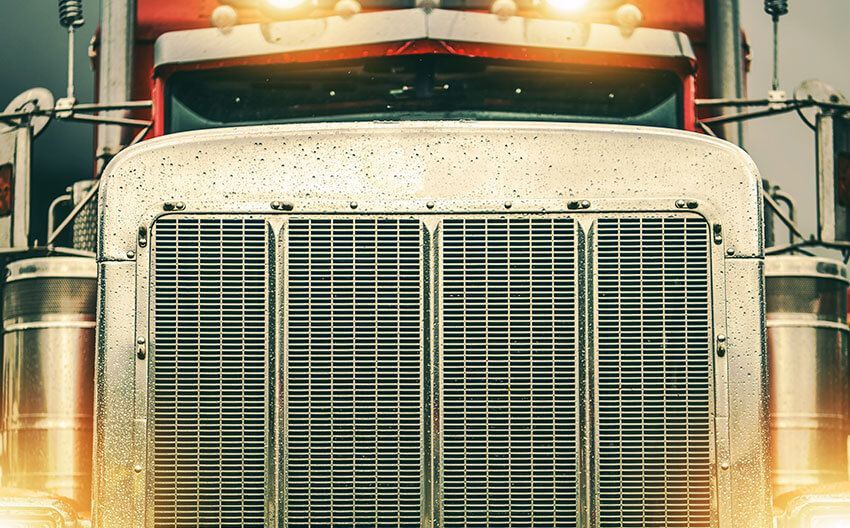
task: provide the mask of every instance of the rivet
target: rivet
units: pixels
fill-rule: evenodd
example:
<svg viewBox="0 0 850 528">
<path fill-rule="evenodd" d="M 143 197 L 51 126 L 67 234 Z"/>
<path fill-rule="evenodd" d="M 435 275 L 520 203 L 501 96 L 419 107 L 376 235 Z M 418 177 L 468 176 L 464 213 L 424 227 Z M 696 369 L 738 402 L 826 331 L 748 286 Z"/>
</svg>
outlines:
<svg viewBox="0 0 850 528">
<path fill-rule="evenodd" d="M 510 209 L 512 206 L 513 205 L 512 202 L 508 201 L 507 200 L 504 204 L 504 206 L 506 209 Z"/>
<path fill-rule="evenodd" d="M 697 201 L 693 200 L 687 202 L 687 207 L 690 209 L 697 209 L 699 205 Z"/>
<path fill-rule="evenodd" d="M 730 247 L 726 250 L 726 254 L 729 256 L 734 256 L 735 254 L 735 249 L 734 247 Z"/>
<path fill-rule="evenodd" d="M 585 200 L 581 201 L 580 205 L 582 209 L 586 209 L 590 208 L 591 204 L 588 200 Z"/>
<path fill-rule="evenodd" d="M 725 335 L 721 334 L 717 336 L 718 343 L 719 342 L 725 342 L 727 339 Z"/>
<path fill-rule="evenodd" d="M 135 251 L 131 250 L 127 251 L 127 257 L 131 259 L 133 259 L 135 256 Z"/>
<path fill-rule="evenodd" d="M 136 464 L 133 469 L 136 473 L 140 473 L 142 470 L 143 469 L 141 465 L 140 464 Z"/>
<path fill-rule="evenodd" d="M 175 205 L 175 206 L 177 210 L 181 210 L 185 209 L 185 203 L 183 202 L 177 202 Z"/>
<path fill-rule="evenodd" d="M 281 207 L 281 203 L 278 201 L 273 201 L 271 204 L 272 209 L 279 210 Z"/>
<path fill-rule="evenodd" d="M 721 469 L 726 470 L 728 470 L 730 466 L 729 462 L 725 461 L 721 463 Z"/>
<path fill-rule="evenodd" d="M 185 209 L 185 202 L 165 202 L 163 205 L 163 209 L 166 211 L 170 211 L 181 210 Z"/>
<path fill-rule="evenodd" d="M 145 359 L 146 355 L 146 350 L 145 346 L 142 344 L 139 346 L 137 350 L 137 355 L 138 359 L 142 360 Z"/>
<path fill-rule="evenodd" d="M 675 205 L 676 207 L 681 209 L 686 207 L 687 205 L 686 201 L 680 199 L 675 202 Z"/>
<path fill-rule="evenodd" d="M 426 207 L 429 209 L 433 209 L 435 207 L 435 203 L 432 201 L 430 201 L 426 203 Z"/>
<path fill-rule="evenodd" d="M 359 203 L 352 201 L 349 205 L 351 209 L 357 209 Z"/>
<path fill-rule="evenodd" d="M 145 338 L 143 337 L 139 337 L 137 340 L 137 344 L 144 344 L 145 342 Z"/>
</svg>

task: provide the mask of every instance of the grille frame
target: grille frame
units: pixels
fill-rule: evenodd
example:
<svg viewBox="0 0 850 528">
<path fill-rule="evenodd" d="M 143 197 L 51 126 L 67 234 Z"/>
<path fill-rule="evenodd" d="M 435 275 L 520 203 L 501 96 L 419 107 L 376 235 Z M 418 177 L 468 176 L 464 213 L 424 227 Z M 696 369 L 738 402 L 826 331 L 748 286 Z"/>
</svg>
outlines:
<svg viewBox="0 0 850 528">
<path fill-rule="evenodd" d="M 423 484 L 422 524 L 435 521 L 434 526 L 442 526 L 441 476 L 442 430 L 441 426 L 442 406 L 441 359 L 442 355 L 441 294 L 442 290 L 441 263 L 441 224 L 448 219 L 496 218 L 494 214 L 466 214 L 462 213 L 447 215 L 369 215 L 369 217 L 408 218 L 422 221 L 422 299 L 424 364 L 423 399 L 431 404 L 431 410 L 424 409 L 422 466 Z M 595 501 L 596 479 L 585 470 L 592 467 L 590 455 L 596 450 L 595 426 L 596 420 L 596 376 L 595 345 L 597 341 L 594 302 L 588 299 L 577 306 L 578 389 L 587 402 L 576 409 L 585 422 L 593 426 L 579 428 L 578 457 L 580 480 L 577 492 L 579 496 L 579 526 L 595 526 L 598 509 Z M 286 374 L 283 368 L 288 326 L 282 300 L 286 298 L 287 284 L 284 274 L 286 258 L 286 224 L 293 218 L 352 218 L 360 215 L 301 214 L 286 217 L 249 214 L 216 214 L 215 218 L 264 219 L 269 226 L 268 245 L 269 338 L 270 342 L 269 394 L 279 400 L 285 392 L 280 385 Z M 535 217 L 552 218 L 570 218 L 575 219 L 577 287 L 580 291 L 593 295 L 595 278 L 593 226 L 599 218 L 617 218 L 635 216 L 623 210 L 609 213 L 557 213 L 532 214 L 520 212 L 502 215 L 511 218 Z M 267 524 L 284 525 L 285 481 L 283 473 L 284 441 L 284 409 L 269 405 L 269 423 L 272 429 L 267 451 Z M 715 326 L 715 319 L 723 316 L 724 291 L 717 287 L 717 279 L 723 279 L 722 271 L 717 276 L 714 264 L 723 258 L 722 246 L 709 243 L 709 304 L 722 315 L 713 316 L 708 328 L 715 333 L 723 333 L 723 325 Z M 726 526 L 730 508 L 717 506 L 717 495 L 722 475 L 712 470 L 712 512 L 718 526 Z M 715 384 L 726 383 L 726 372 L 712 366 L 714 376 L 710 382 L 713 414 L 716 405 L 723 405 L 724 390 L 715 398 Z M 704 217 L 696 213 L 672 212 L 639 213 L 641 218 Z M 711 425 L 711 456 L 713 465 L 716 459 L 715 443 L 726 445 L 722 434 L 718 436 L 713 419 Z M 149 299 L 139 301 L 153 322 L 154 303 L 151 282 Z M 151 252 L 136 263 L 139 269 L 153 263 L 153 242 Z M 153 504 L 149 492 L 145 507 L 148 526 L 153 526 L 150 516 Z M 152 325 L 140 317 L 138 325 L 152 332 Z M 207 216 L 187 213 L 173 216 L 195 218 Z M 148 385 L 152 390 L 153 376 L 149 368 Z"/>
<path fill-rule="evenodd" d="M 418 228 L 419 282 L 419 393 L 418 397 L 420 418 L 419 422 L 420 440 L 419 465 L 420 525 L 424 526 L 425 518 L 429 509 L 430 484 L 429 469 L 429 453 L 431 413 L 426 403 L 430 389 L 429 363 L 429 302 L 431 289 L 428 281 L 431 258 L 428 230 L 424 219 L 405 215 L 318 215 L 300 214 L 291 216 L 278 224 L 278 274 L 281 278 L 278 297 L 281 301 L 276 304 L 275 312 L 280 315 L 280 346 L 276 360 L 278 364 L 275 368 L 280 374 L 280 382 L 277 387 L 276 398 L 283 403 L 276 422 L 279 438 L 278 444 L 280 464 L 278 470 L 280 492 L 275 498 L 279 505 L 280 517 L 279 526 L 291 526 L 288 509 L 289 501 L 288 479 L 289 455 L 287 448 L 289 444 L 288 423 L 290 406 L 289 401 L 289 356 L 292 331 L 290 318 L 286 316 L 288 306 L 285 301 L 290 299 L 291 274 L 290 261 L 292 224 L 296 222 L 356 222 L 360 219 L 377 223 L 383 220 L 416 223 Z"/>
<path fill-rule="evenodd" d="M 445 301 L 446 293 L 446 222 L 469 222 L 480 221 L 510 224 L 515 221 L 527 221 L 530 242 L 533 238 L 534 224 L 540 221 L 552 224 L 553 234 L 557 229 L 569 231 L 571 246 L 556 249 L 554 240 L 551 247 L 553 259 L 558 250 L 566 251 L 572 261 L 571 293 L 573 302 L 571 320 L 573 355 L 572 359 L 573 383 L 573 449 L 575 469 L 575 526 L 582 526 L 586 515 L 582 507 L 587 490 L 582 474 L 586 467 L 585 450 L 589 442 L 582 420 L 586 413 L 580 397 L 585 394 L 585 367 L 586 343 L 583 322 L 585 318 L 585 305 L 580 301 L 581 293 L 586 284 L 585 271 L 585 231 L 577 215 L 556 213 L 541 215 L 531 215 L 518 213 L 503 216 L 485 215 L 456 215 L 442 218 L 435 233 L 435 256 L 437 279 L 432 289 L 436 299 L 436 321 L 438 340 L 434 347 L 435 363 L 435 423 L 439 424 L 435 432 L 435 453 L 432 460 L 435 465 L 434 499 L 435 526 L 448 526 L 445 503 L 445 452 L 446 447 L 445 432 L 446 402 L 445 387 L 447 346 Z M 490 247 L 482 251 L 488 268 L 484 273 L 489 277 Z M 484 526 L 467 520 L 456 526 Z M 529 267 L 533 258 L 534 250 L 529 250 Z M 505 269 L 506 276 L 510 276 L 510 262 Z M 505 233 L 511 232 L 511 227 L 506 225 Z M 463 243 L 464 250 L 468 249 L 468 245 Z M 553 344 L 553 356 L 557 347 Z M 552 302 L 556 302 L 554 292 Z M 556 227 L 559 222 L 565 224 Z"/>
<path fill-rule="evenodd" d="M 587 330 L 588 345 L 586 359 L 588 363 L 589 385 L 591 396 L 588 407 L 592 417 L 589 422 L 592 432 L 592 443 L 588 447 L 588 455 L 592 461 L 589 482 L 591 525 L 595 527 L 603 527 L 602 509 L 601 444 L 601 397 L 600 332 L 600 249 L 600 221 L 658 220 L 662 222 L 680 220 L 686 223 L 691 222 L 705 229 L 704 244 L 706 263 L 705 273 L 706 283 L 706 318 L 707 339 L 704 347 L 707 357 L 707 405 L 708 447 L 707 466 L 709 494 L 708 526 L 712 528 L 727 525 L 730 514 L 729 508 L 720 508 L 720 482 L 729 475 L 719 473 L 718 452 L 730 450 L 728 431 L 719 431 L 717 425 L 718 413 L 725 414 L 722 410 L 728 401 L 727 373 L 723 367 L 725 362 L 718 362 L 715 347 L 716 336 L 724 334 L 723 325 L 717 326 L 725 317 L 725 292 L 716 286 L 725 282 L 722 274 L 719 282 L 715 280 L 716 262 L 722 262 L 721 246 L 711 241 L 711 225 L 703 216 L 695 213 L 643 213 L 639 215 L 624 212 L 611 215 L 594 215 L 588 218 L 589 250 L 587 256 L 588 275 L 590 283 L 588 289 L 589 304 Z M 728 487 L 728 480 L 723 480 Z"/>
<path fill-rule="evenodd" d="M 145 349 L 146 368 L 137 370 L 136 377 L 138 384 L 146 387 L 143 398 L 138 399 L 136 403 L 137 409 L 143 407 L 148 418 L 143 438 L 134 438 L 136 446 L 144 446 L 143 450 L 146 470 L 143 474 L 145 490 L 144 506 L 141 510 L 137 502 L 137 516 L 146 528 L 157 528 L 155 483 L 156 475 L 155 444 L 156 424 L 154 407 L 156 403 L 156 357 L 158 345 L 156 337 L 157 290 L 156 281 L 157 229 L 161 222 L 200 221 L 208 220 L 228 222 L 255 222 L 263 226 L 265 246 L 264 252 L 266 275 L 264 279 L 264 288 L 266 295 L 264 303 L 265 373 L 264 389 L 266 401 L 263 407 L 264 422 L 263 493 L 264 526 L 274 526 L 277 513 L 275 497 L 278 489 L 278 472 L 275 467 L 277 452 L 275 409 L 271 403 L 276 396 L 277 371 L 275 361 L 279 346 L 275 329 L 276 320 L 275 316 L 277 300 L 275 280 L 277 266 L 274 241 L 277 235 L 269 218 L 263 215 L 230 213 L 210 215 L 202 214 L 181 213 L 161 215 L 151 224 L 149 250 L 142 253 L 137 263 L 138 269 L 145 269 L 145 274 L 139 274 L 139 295 L 137 299 L 140 314 L 145 314 L 146 318 L 140 317 L 136 325 L 140 328 L 139 335 L 147 335 L 146 344 L 136 343 L 137 353 Z"/>
</svg>

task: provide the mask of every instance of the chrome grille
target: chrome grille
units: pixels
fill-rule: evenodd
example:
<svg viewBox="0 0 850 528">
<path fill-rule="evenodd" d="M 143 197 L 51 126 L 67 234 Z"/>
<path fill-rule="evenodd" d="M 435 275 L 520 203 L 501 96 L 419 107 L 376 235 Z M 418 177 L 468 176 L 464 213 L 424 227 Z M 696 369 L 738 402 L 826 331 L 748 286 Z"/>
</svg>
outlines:
<svg viewBox="0 0 850 528">
<path fill-rule="evenodd" d="M 598 405 L 599 514 L 601 527 L 710 527 L 710 340 L 708 235 L 705 221 L 694 218 L 626 218 L 599 220 L 597 225 Z"/>
<path fill-rule="evenodd" d="M 362 218 L 358 219 L 293 219 L 288 226 L 288 331 L 286 366 L 286 517 L 289 527 L 419 527 L 421 522 L 423 417 L 422 266 L 422 236 L 419 220 Z"/>
<path fill-rule="evenodd" d="M 264 526 L 265 516 L 265 476 L 267 369 L 267 238 L 265 221 L 245 219 L 161 219 L 155 224 L 153 291 L 154 305 L 153 400 L 153 501 L 154 525 L 163 527 L 238 526 Z"/>
<path fill-rule="evenodd" d="M 509 526 L 576 527 L 577 486 L 576 323 L 576 250 L 574 221 L 562 218 L 538 218 L 445 220 L 442 233 L 442 397 L 443 413 L 442 494 L 444 527 L 505 527 Z"/>
</svg>

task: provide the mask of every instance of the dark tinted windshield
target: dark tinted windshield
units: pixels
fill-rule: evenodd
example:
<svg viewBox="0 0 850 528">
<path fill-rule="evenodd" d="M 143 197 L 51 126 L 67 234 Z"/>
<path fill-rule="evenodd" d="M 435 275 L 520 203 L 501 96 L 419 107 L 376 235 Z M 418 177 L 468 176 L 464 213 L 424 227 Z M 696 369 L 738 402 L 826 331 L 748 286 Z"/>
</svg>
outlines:
<svg viewBox="0 0 850 528">
<path fill-rule="evenodd" d="M 170 132 L 244 124 L 328 121 L 429 119 L 479 119 L 573 121 L 640 124 L 675 128 L 680 126 L 680 83 L 675 75 L 667 72 L 578 67 L 573 65 L 535 64 L 462 57 L 426 55 L 422 56 L 386 57 L 346 62 L 236 68 L 178 73 L 169 80 L 169 99 L 168 120 Z"/>
</svg>

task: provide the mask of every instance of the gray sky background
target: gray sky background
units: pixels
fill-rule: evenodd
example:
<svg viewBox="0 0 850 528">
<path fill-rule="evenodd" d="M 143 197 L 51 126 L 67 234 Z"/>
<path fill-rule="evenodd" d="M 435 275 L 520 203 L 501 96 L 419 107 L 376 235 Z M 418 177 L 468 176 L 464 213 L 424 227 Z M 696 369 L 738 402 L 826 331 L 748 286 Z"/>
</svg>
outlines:
<svg viewBox="0 0 850 528">
<path fill-rule="evenodd" d="M 65 30 L 59 25 L 57 0 L 0 0 L 0 111 L 17 95 L 28 88 L 39 86 L 47 87 L 57 98 L 65 96 L 67 51 Z M 93 177 L 93 140 L 94 128 L 90 125 L 54 121 L 34 142 L 33 188 L 39 190 L 39 200 L 34 201 L 33 234 L 41 241 L 45 240 L 47 208 L 52 198 L 62 194 L 66 186 L 76 181 Z M 79 102 L 93 102 L 93 75 L 87 53 L 88 44 L 98 24 L 99 14 L 99 0 L 83 0 L 86 23 L 77 33 L 75 51 L 76 93 Z"/>
<path fill-rule="evenodd" d="M 0 109 L 24 89 L 35 86 L 46 86 L 58 97 L 65 93 L 65 33 L 57 22 L 57 0 L 0 0 Z M 820 77 L 850 96 L 850 29 L 850 0 L 791 0 L 791 13 L 782 20 L 781 76 L 783 87 L 790 93 L 802 80 Z M 814 183 L 814 136 L 794 114 L 757 121 L 747 126 L 746 147 L 758 164 L 764 176 L 794 194 L 801 206 L 800 223 L 806 233 L 815 228 Z M 89 125 L 62 123 L 53 123 L 35 143 L 34 185 L 50 197 L 59 195 L 70 182 L 90 177 L 93 128 Z M 754 97 L 764 96 L 770 87 L 771 69 L 771 26 L 769 18 L 763 14 L 763 0 L 741 0 L 742 20 L 753 50 L 753 65 L 749 80 L 749 94 Z M 83 0 L 87 23 L 79 33 L 75 52 L 78 83 L 77 96 L 80 101 L 93 101 L 92 78 L 86 47 L 97 25 L 99 1 Z M 49 198 L 34 205 L 40 217 L 45 214 Z M 35 224 L 39 238 L 43 238 L 44 219 L 36 217 Z"/>
<path fill-rule="evenodd" d="M 780 30 L 781 39 L 780 76 L 782 88 L 790 94 L 804 80 L 815 78 L 826 81 L 846 95 L 850 95 L 850 0 L 790 0 L 790 14 L 782 18 Z M 805 234 L 816 230 L 815 191 L 815 158 L 814 135 L 799 119 L 795 113 L 753 121 L 746 128 L 745 147 L 757 162 L 763 176 L 794 195 L 801 207 L 799 223 Z M 749 96 L 754 97 L 765 97 L 770 87 L 772 75 L 772 22 L 764 13 L 762 0 L 740 0 L 742 21 L 752 48 L 753 63 L 749 79 Z"/>
</svg>

